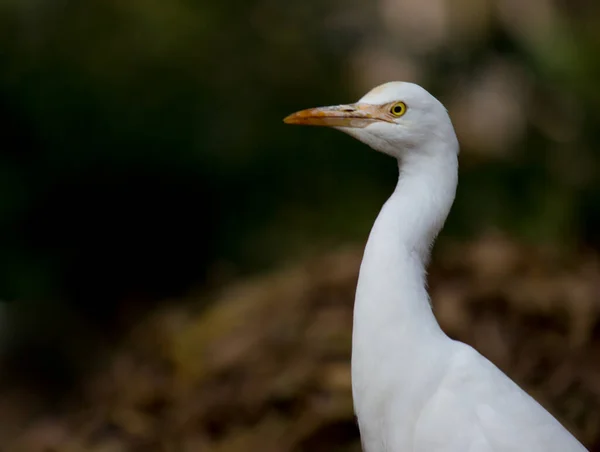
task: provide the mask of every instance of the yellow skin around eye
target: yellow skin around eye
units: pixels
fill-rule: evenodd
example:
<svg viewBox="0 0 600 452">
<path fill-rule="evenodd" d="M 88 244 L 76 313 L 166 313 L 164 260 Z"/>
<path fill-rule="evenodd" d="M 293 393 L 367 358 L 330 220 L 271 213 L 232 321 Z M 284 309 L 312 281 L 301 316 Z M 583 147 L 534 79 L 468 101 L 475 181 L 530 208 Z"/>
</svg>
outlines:
<svg viewBox="0 0 600 452">
<path fill-rule="evenodd" d="M 400 117 L 404 115 L 407 109 L 406 105 L 402 102 L 397 102 L 390 107 L 390 114 L 396 117 Z"/>
</svg>

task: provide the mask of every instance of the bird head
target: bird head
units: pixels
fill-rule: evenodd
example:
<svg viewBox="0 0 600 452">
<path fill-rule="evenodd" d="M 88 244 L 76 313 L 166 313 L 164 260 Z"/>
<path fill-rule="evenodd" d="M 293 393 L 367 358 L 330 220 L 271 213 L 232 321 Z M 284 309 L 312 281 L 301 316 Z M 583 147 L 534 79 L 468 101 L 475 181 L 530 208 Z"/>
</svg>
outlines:
<svg viewBox="0 0 600 452">
<path fill-rule="evenodd" d="M 451 145 L 441 147 L 458 153 L 458 144 L 454 130 L 446 109 L 438 100 L 417 84 L 405 82 L 389 82 L 373 89 L 355 103 L 307 109 L 291 114 L 284 119 L 284 123 L 302 125 L 327 126 L 343 131 L 368 145 L 374 149 L 400 159 L 411 153 L 439 152 L 440 146 L 427 146 L 432 142 L 443 142 Z"/>
</svg>

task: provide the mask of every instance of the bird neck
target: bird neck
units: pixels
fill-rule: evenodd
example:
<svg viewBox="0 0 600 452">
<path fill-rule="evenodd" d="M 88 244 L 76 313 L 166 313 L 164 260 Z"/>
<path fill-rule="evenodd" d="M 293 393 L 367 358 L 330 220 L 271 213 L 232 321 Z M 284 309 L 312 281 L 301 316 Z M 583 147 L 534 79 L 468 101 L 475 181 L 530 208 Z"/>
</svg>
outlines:
<svg viewBox="0 0 600 452">
<path fill-rule="evenodd" d="M 456 193 L 458 164 L 457 153 L 440 148 L 448 143 L 439 143 L 439 150 L 434 147 L 422 152 L 416 151 L 399 161 L 399 179 L 394 192 L 383 207 L 371 231 L 362 261 L 356 296 L 354 322 L 354 344 L 359 354 L 361 346 L 374 347 L 381 353 L 385 347 L 413 347 L 424 334 L 442 334 L 438 324 L 432 312 L 426 287 L 426 270 L 432 245 L 443 225 L 452 205 Z"/>
</svg>

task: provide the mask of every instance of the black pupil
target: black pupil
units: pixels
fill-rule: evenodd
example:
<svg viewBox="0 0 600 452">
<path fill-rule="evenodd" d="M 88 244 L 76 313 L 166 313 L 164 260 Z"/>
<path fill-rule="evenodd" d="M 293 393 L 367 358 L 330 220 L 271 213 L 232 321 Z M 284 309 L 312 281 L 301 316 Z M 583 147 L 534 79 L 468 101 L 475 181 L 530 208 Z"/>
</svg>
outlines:
<svg viewBox="0 0 600 452">
<path fill-rule="evenodd" d="M 394 113 L 398 114 L 402 111 L 402 107 L 400 106 L 395 106 L 394 109 Z"/>
</svg>

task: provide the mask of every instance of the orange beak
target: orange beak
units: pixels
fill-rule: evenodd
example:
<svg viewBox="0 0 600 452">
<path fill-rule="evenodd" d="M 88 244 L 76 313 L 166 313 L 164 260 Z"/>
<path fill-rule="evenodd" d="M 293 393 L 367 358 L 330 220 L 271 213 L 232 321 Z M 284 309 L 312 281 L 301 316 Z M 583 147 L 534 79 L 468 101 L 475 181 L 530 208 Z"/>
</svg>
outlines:
<svg viewBox="0 0 600 452">
<path fill-rule="evenodd" d="M 394 122 L 382 112 L 380 106 L 356 103 L 356 104 L 331 106 L 307 109 L 292 114 L 283 119 L 286 124 L 338 127 L 361 128 L 365 127 L 374 122 L 379 121 Z"/>
</svg>

